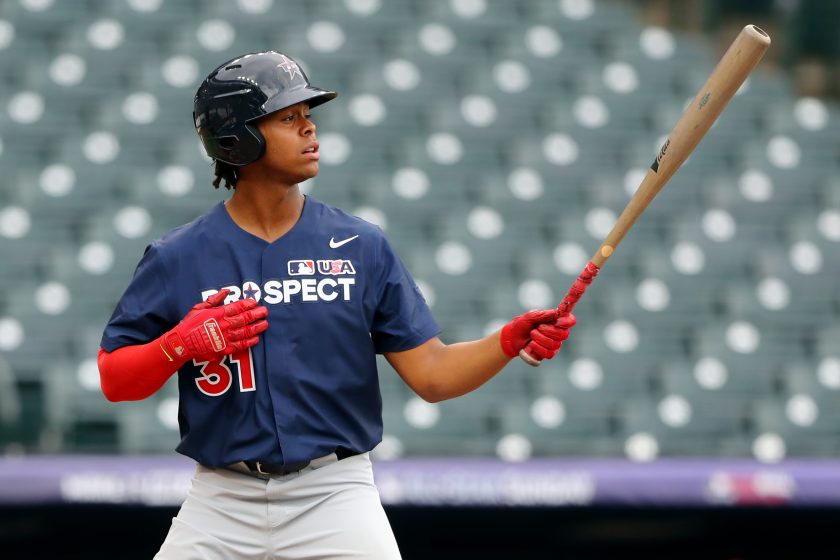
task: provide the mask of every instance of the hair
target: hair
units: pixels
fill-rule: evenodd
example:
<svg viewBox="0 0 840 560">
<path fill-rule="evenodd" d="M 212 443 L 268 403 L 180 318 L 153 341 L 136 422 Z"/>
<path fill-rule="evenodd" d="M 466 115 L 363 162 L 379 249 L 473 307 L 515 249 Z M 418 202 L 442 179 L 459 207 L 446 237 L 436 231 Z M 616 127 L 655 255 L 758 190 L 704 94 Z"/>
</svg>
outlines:
<svg viewBox="0 0 840 560">
<path fill-rule="evenodd" d="M 215 179 L 213 182 L 213 186 L 218 189 L 223 178 L 225 182 L 225 186 L 228 190 L 235 189 L 239 178 L 239 173 L 237 167 L 219 160 L 214 160 L 215 166 Z"/>
</svg>

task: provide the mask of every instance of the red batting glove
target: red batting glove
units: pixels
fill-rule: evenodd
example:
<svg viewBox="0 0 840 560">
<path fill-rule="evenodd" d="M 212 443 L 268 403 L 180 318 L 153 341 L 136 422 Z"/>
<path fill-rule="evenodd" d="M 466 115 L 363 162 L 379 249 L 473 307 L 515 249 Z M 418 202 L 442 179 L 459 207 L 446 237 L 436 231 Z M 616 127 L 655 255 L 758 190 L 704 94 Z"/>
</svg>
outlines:
<svg viewBox="0 0 840 560">
<path fill-rule="evenodd" d="M 574 315 L 570 314 L 558 317 L 556 310 L 533 310 L 516 317 L 502 328 L 500 340 L 503 352 L 511 358 L 518 356 L 520 351 L 530 342 L 532 352 L 541 359 L 548 359 L 553 358 L 569 335 L 569 329 L 577 323 Z"/>
<path fill-rule="evenodd" d="M 258 335 L 268 329 L 268 323 L 264 319 L 268 314 L 267 307 L 259 306 L 254 299 L 245 299 L 225 305 L 221 305 L 230 290 L 223 289 L 210 297 L 205 301 L 194 306 L 176 327 L 163 336 L 161 348 L 171 361 L 195 359 L 199 361 L 206 361 L 252 347 L 259 342 Z"/>
</svg>

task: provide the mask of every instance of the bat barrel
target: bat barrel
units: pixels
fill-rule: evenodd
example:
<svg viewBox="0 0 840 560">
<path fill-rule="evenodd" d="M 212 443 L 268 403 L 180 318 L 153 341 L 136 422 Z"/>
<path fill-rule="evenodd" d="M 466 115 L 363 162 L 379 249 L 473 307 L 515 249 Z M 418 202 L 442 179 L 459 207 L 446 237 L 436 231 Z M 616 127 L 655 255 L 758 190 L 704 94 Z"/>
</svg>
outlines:
<svg viewBox="0 0 840 560">
<path fill-rule="evenodd" d="M 741 31 L 686 109 L 656 156 L 638 189 L 617 220 L 613 228 L 591 260 L 599 268 L 603 266 L 640 215 L 696 147 L 758 63 L 770 44 L 770 36 L 756 25 L 747 25 Z"/>
</svg>

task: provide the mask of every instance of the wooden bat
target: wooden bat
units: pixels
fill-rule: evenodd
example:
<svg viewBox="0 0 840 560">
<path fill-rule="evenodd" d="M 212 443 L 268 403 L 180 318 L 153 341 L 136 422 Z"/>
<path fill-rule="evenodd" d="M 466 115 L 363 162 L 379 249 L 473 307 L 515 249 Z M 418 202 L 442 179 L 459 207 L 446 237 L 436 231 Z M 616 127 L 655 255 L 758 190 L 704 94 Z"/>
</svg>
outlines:
<svg viewBox="0 0 840 560">
<path fill-rule="evenodd" d="M 695 148 L 765 53 L 771 41 L 767 33 L 754 25 L 747 25 L 740 32 L 685 111 L 656 156 L 649 170 L 606 238 L 557 308 L 558 314 L 563 315 L 570 313 L 587 288 L 638 218 Z M 531 343 L 520 351 L 520 358 L 531 366 L 539 366 L 541 359 L 531 351 Z"/>
</svg>

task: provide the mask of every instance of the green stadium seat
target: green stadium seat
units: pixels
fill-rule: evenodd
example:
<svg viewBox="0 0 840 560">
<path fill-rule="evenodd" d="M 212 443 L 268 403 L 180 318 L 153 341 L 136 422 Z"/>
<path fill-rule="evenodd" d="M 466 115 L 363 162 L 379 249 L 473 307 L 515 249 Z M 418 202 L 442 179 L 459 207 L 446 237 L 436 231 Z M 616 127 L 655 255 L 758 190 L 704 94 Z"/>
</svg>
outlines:
<svg viewBox="0 0 840 560">
<path fill-rule="evenodd" d="M 20 422 L 22 410 L 22 405 L 14 372 L 9 364 L 0 355 L 0 441 L 5 442 L 15 441 L 19 439 Z"/>
<path fill-rule="evenodd" d="M 532 400 L 520 397 L 508 398 L 504 412 L 502 428 L 506 435 L 515 434 L 524 437 L 531 444 L 533 456 L 594 456 L 615 455 L 620 453 L 620 441 L 614 437 L 615 412 L 608 404 L 595 401 L 584 403 L 565 397 L 558 398 L 545 396 Z"/>
<path fill-rule="evenodd" d="M 173 454 L 175 448 L 180 441 L 177 425 L 163 424 L 159 416 L 166 410 L 171 412 L 173 405 L 177 413 L 177 401 L 170 400 L 165 403 L 163 399 L 150 399 L 127 403 L 118 403 L 114 405 L 116 410 L 114 415 L 119 436 L 118 449 L 122 454 Z"/>
<path fill-rule="evenodd" d="M 784 401 L 777 399 L 768 399 L 755 402 L 752 413 L 752 421 L 756 436 L 769 433 L 778 435 L 783 440 L 787 456 L 799 457 L 826 457 L 837 453 L 838 445 L 835 437 L 838 418 L 836 408 L 832 410 L 830 406 L 821 406 L 814 412 L 807 406 L 805 411 L 795 412 L 789 401 Z"/>
<path fill-rule="evenodd" d="M 471 6 L 467 4 L 461 4 L 461 10 L 455 9 L 460 4 L 447 0 L 433 0 L 419 5 L 422 15 L 433 20 L 456 24 L 462 23 L 466 24 L 473 23 L 481 26 L 490 25 L 509 24 L 518 20 L 520 16 L 516 5 L 508 3 L 495 3 L 489 2 L 483 5 Z"/>
<path fill-rule="evenodd" d="M 59 361 L 53 363 L 44 368 L 44 392 L 46 419 L 48 424 L 59 429 L 78 420 L 91 419 L 112 419 L 114 415 L 113 404 L 108 402 L 101 392 L 96 364 L 92 357 L 82 362 Z"/>
<path fill-rule="evenodd" d="M 534 387 L 533 396 L 549 395 L 563 400 L 592 406 L 617 413 L 620 405 L 629 395 L 647 395 L 653 390 L 655 377 L 653 370 L 631 360 L 627 360 L 621 369 L 598 356 L 581 355 L 573 349 L 573 342 L 563 346 L 556 359 L 543 363 L 537 370 L 525 372 Z"/>
<path fill-rule="evenodd" d="M 723 393 L 714 395 L 695 395 L 691 398 L 683 395 L 666 395 L 661 399 L 631 399 L 625 404 L 621 417 L 622 432 L 626 438 L 638 433 L 648 433 L 656 439 L 661 456 L 695 456 L 728 455 L 726 448 L 736 450 L 743 441 L 747 412 L 743 404 Z M 689 408 L 680 407 L 675 403 L 687 403 Z M 682 400 L 668 400 L 671 396 Z"/>
<path fill-rule="evenodd" d="M 725 363 L 712 356 L 701 356 L 695 360 L 674 360 L 662 364 L 659 374 L 659 382 L 664 393 L 671 394 L 678 394 L 690 399 L 695 396 L 702 399 L 722 395 L 748 403 L 753 400 L 777 394 L 781 372 L 776 369 L 772 370 L 728 368 Z"/>
<path fill-rule="evenodd" d="M 498 434 L 498 419 L 492 410 L 488 409 L 484 403 L 485 397 L 479 393 L 473 393 L 460 399 L 433 404 L 425 403 L 416 396 L 401 402 L 394 400 L 383 403 L 383 415 L 386 434 L 397 438 L 403 444 L 405 456 L 430 455 L 493 455 L 495 446 L 495 438 Z M 415 418 L 415 424 L 408 422 L 407 416 Z"/>
</svg>

